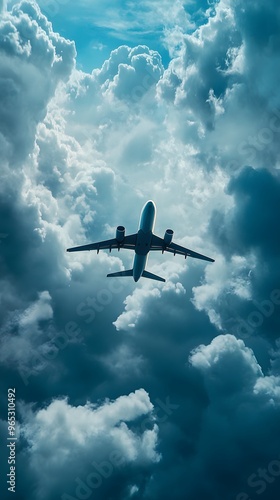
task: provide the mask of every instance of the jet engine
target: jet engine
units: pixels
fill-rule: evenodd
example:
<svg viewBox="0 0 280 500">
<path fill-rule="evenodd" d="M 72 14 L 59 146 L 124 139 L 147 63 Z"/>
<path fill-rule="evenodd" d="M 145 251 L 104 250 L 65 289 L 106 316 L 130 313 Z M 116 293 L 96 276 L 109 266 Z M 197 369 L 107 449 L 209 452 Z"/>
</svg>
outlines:
<svg viewBox="0 0 280 500">
<path fill-rule="evenodd" d="M 169 229 L 167 229 L 164 236 L 164 241 L 166 245 L 169 245 L 171 243 L 173 236 L 174 233 L 173 230 Z"/>
<path fill-rule="evenodd" d="M 116 238 L 118 242 L 119 243 L 120 243 L 124 240 L 125 234 L 125 227 L 121 226 L 118 226 L 116 230 Z"/>
</svg>

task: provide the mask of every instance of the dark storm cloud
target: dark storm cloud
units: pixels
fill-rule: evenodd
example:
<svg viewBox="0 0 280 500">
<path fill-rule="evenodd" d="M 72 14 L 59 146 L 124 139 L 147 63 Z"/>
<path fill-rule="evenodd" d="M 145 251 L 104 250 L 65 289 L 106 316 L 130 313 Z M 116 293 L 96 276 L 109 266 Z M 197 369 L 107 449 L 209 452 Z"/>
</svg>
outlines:
<svg viewBox="0 0 280 500">
<path fill-rule="evenodd" d="M 234 206 L 225 213 L 214 211 L 210 227 L 210 232 L 221 252 L 226 256 L 228 263 L 238 254 L 247 260 L 247 277 L 243 276 L 250 286 L 250 294 L 246 297 L 238 296 L 234 294 L 226 296 L 220 295 L 219 300 L 214 300 L 216 311 L 221 313 L 223 320 L 223 327 L 246 338 L 261 333 L 264 337 L 273 341 L 279 336 L 279 290 L 280 286 L 279 263 L 280 236 L 278 228 L 277 214 L 280 210 L 280 184 L 278 176 L 274 175 L 264 169 L 257 170 L 246 166 L 238 175 L 230 180 L 227 191 L 234 199 Z"/>
<path fill-rule="evenodd" d="M 213 225 L 210 229 L 223 254 L 233 255 L 234 254 L 243 255 L 249 253 L 253 250 L 260 254 L 260 258 L 268 262 L 272 259 L 279 258 L 280 240 L 280 235 L 277 225 L 277 215 L 280 211 L 280 180 L 278 176 L 272 174 L 265 169 L 261 169 L 257 170 L 251 167 L 244 167 L 238 176 L 231 179 L 227 188 L 227 192 L 234 197 L 234 208 L 227 213 L 221 216 L 217 213 L 213 215 Z"/>
<path fill-rule="evenodd" d="M 6 238 L 1 240 L 1 269 L 2 285 L 1 318 L 3 331 L 7 334 L 7 322 L 11 324 L 9 311 L 25 309 L 32 300 L 37 300 L 39 293 L 49 288 L 51 281 L 55 287 L 66 278 L 62 265 L 57 267 L 57 260 L 48 258 L 59 251 L 55 235 L 55 228 L 49 232 L 44 242 L 49 248 L 48 253 L 44 249 L 43 226 L 40 210 L 27 200 L 29 192 L 27 177 L 35 173 L 27 156 L 33 149 L 37 124 L 44 118 L 48 103 L 60 81 L 68 77 L 74 62 L 75 51 L 74 44 L 53 33 L 51 25 L 34 4 L 23 2 L 14 6 L 12 12 L 8 12 L 2 17 L 0 25 L 1 102 L 0 107 L 0 137 L 5 146 L 2 152 L 2 172 L 0 212 L 1 216 L 1 231 L 6 234 Z M 13 171 L 16 165 L 18 169 Z"/>
<path fill-rule="evenodd" d="M 280 409 L 279 392 L 279 378 L 271 376 L 264 377 L 252 351 L 246 347 L 243 342 L 230 335 L 217 336 L 208 346 L 202 345 L 193 351 L 190 358 L 191 364 L 203 374 L 206 390 L 209 397 L 209 405 L 204 416 L 204 425 L 199 439 L 195 463 L 204 476 L 204 490 L 206 495 L 208 484 L 212 482 L 214 488 L 222 498 L 236 498 L 240 492 L 248 493 L 248 498 L 262 492 L 265 499 L 274 498 L 279 487 L 277 483 L 279 472 L 269 473 L 267 481 L 262 480 L 265 486 L 261 492 L 260 484 L 256 484 L 258 476 L 257 469 L 267 468 L 272 460 L 278 460 L 278 470 L 279 468 L 280 449 L 279 434 L 277 430 Z M 255 478 L 250 477 L 256 471 Z"/>
<path fill-rule="evenodd" d="M 141 378 L 150 389 L 150 396 L 164 394 L 158 380 L 164 380 L 172 403 L 176 406 L 169 420 L 160 424 L 159 434 L 161 441 L 158 449 L 162 454 L 162 459 L 154 474 L 154 481 L 147 485 L 143 498 L 168 498 L 172 487 L 172 498 L 181 499 L 187 495 L 192 500 L 203 496 L 207 498 L 236 498 L 239 493 L 244 491 L 252 494 L 259 488 L 252 479 L 249 485 L 247 481 L 255 470 L 257 482 L 259 468 L 267 468 L 272 460 L 279 460 L 279 441 L 275 440 L 279 415 L 279 378 L 271 376 L 265 377 L 252 351 L 243 342 L 230 335 L 220 336 L 211 342 L 215 332 L 211 332 L 207 320 L 193 310 L 190 302 L 191 290 L 173 295 L 171 290 L 160 292 L 160 304 L 156 293 L 148 295 L 140 292 L 134 292 L 134 315 L 130 314 L 125 327 L 125 317 L 120 323 L 130 336 L 129 343 L 144 355 L 145 363 Z M 191 365 L 206 377 L 203 384 L 193 369 L 185 365 L 183 358 L 203 337 L 206 344 L 195 348 L 190 357 Z M 268 474 L 266 498 L 273 498 L 277 490 L 276 475 Z M 181 276 L 182 282 L 194 281 L 195 275 Z M 136 320 L 136 329 L 130 325 L 140 309 L 142 314 Z M 129 309 L 132 314 L 133 304 L 128 300 Z M 204 478 L 200 483 L 197 477 Z"/>
<path fill-rule="evenodd" d="M 137 377 L 144 382 L 144 386 L 150 387 L 150 395 L 152 402 L 159 398 L 163 401 L 167 400 L 170 405 L 169 418 L 163 419 L 160 412 L 158 421 L 160 442 L 158 448 L 162 455 L 162 459 L 153 473 L 154 481 L 149 481 L 141 498 L 169 498 L 171 488 L 173 499 L 180 499 L 184 497 L 190 478 L 184 471 L 190 465 L 200 430 L 203 411 L 207 402 L 207 397 L 196 373 L 190 371 L 186 365 L 186 354 L 203 339 L 207 338 L 209 342 L 215 334 L 206 316 L 199 314 L 194 308 L 190 300 L 192 291 L 188 285 L 190 281 L 195 282 L 199 279 L 199 270 L 193 271 L 180 276 L 180 280 L 184 285 L 185 289 L 177 281 L 175 272 L 173 278 L 163 289 L 137 290 L 128 298 L 126 312 L 118 318 L 116 326 L 125 332 L 125 341 L 137 354 L 141 353 L 144 359 L 142 369 Z"/>
</svg>

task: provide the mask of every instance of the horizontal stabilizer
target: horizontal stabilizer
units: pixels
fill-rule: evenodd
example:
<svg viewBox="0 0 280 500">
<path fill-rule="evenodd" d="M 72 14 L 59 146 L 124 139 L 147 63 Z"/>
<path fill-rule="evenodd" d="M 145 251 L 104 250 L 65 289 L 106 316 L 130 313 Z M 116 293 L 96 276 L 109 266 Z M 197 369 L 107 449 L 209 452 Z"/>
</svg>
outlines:
<svg viewBox="0 0 280 500">
<path fill-rule="evenodd" d="M 130 270 L 126 270 L 118 272 L 107 274 L 107 277 L 118 277 L 133 276 L 133 271 L 132 269 Z"/>
<path fill-rule="evenodd" d="M 154 274 L 144 270 L 142 274 L 142 278 L 143 277 L 159 281 L 163 282 L 167 281 L 165 279 Z"/>
</svg>

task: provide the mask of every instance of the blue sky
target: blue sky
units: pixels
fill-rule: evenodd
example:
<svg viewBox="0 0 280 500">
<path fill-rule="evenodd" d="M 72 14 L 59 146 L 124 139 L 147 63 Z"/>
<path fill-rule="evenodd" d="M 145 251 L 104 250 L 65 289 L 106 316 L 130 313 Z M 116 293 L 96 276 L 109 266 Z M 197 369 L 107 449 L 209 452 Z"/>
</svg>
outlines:
<svg viewBox="0 0 280 500">
<path fill-rule="evenodd" d="M 104 60 L 108 58 L 112 50 L 123 44 L 130 45 L 144 44 L 155 50 L 161 49 L 167 64 L 169 59 L 168 52 L 164 46 L 163 39 L 164 24 L 160 18 L 152 18 L 150 6 L 143 9 L 137 3 L 129 2 L 106 2 L 101 5 L 96 2 L 82 2 L 78 5 L 69 4 L 69 2 L 64 5 L 50 6 L 43 1 L 41 3 L 42 11 L 49 12 L 55 30 L 69 38 L 75 40 L 78 54 L 77 63 L 83 70 L 90 71 L 94 68 L 101 66 Z"/>
<path fill-rule="evenodd" d="M 82 1 L 77 6 L 68 1 L 60 2 L 47 2 L 43 0 L 38 2 L 42 10 L 50 19 L 55 29 L 64 36 L 74 40 L 77 48 L 77 64 L 82 69 L 88 71 L 100 66 L 109 55 L 112 50 L 123 44 L 130 45 L 148 45 L 151 49 L 160 51 L 165 67 L 170 60 L 168 47 L 166 41 L 166 30 L 173 29 L 175 22 L 179 29 L 192 33 L 197 25 L 206 22 L 207 17 L 205 13 L 210 8 L 208 2 L 200 2 L 199 6 L 194 2 L 175 2 L 170 10 L 170 2 L 146 1 L 140 3 L 128 1 L 107 1 L 102 3 Z"/>
<path fill-rule="evenodd" d="M 210 500 L 275 500 L 279 498 L 280 465 L 280 343 L 279 338 L 280 278 L 278 213 L 280 209 L 279 150 L 280 116 L 279 37 L 280 9 L 277 0 L 195 2 L 146 0 L 142 2 L 70 2 L 0 1 L 0 146 L 1 155 L 0 214 L 0 374 L 1 494 L 10 499 L 7 487 L 7 389 L 15 387 L 17 432 L 16 498 L 34 500 L 86 498 L 124 500 L 196 500 L 204 497 Z M 117 225 L 124 225 L 128 234 L 136 231 L 142 205 L 151 198 L 158 208 L 154 232 L 163 238 L 166 228 L 173 228 L 175 242 L 216 259 L 212 263 L 153 253 L 146 269 L 167 279 L 164 283 L 141 279 L 136 285 L 132 279 L 106 279 L 108 273 L 132 268 L 132 252 L 67 253 L 65 248 L 114 237 Z"/>
</svg>

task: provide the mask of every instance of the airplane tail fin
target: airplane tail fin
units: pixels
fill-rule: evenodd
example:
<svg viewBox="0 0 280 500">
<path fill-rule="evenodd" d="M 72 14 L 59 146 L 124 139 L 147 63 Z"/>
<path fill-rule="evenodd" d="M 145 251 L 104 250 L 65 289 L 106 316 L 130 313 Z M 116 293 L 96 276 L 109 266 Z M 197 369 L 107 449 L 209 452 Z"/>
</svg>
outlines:
<svg viewBox="0 0 280 500">
<path fill-rule="evenodd" d="M 107 274 L 107 277 L 118 277 L 133 276 L 133 271 L 132 269 L 130 270 L 126 270 L 118 272 Z"/>
<path fill-rule="evenodd" d="M 159 281 L 163 282 L 167 281 L 165 279 L 156 275 L 145 270 L 144 270 L 142 274 L 143 277 Z"/>
</svg>

